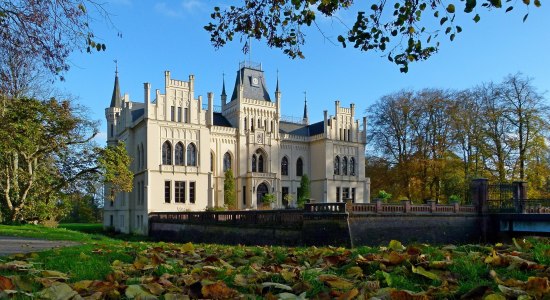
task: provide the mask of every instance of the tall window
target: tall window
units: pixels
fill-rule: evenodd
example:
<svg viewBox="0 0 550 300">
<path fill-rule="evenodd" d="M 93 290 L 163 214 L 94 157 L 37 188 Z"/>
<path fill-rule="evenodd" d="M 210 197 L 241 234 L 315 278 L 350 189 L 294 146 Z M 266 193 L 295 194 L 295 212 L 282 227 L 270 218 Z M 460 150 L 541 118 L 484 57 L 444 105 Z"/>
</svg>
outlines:
<svg viewBox="0 0 550 300">
<path fill-rule="evenodd" d="M 145 166 L 145 153 L 143 144 L 141 144 L 141 168 L 144 168 Z"/>
<path fill-rule="evenodd" d="M 184 113 L 183 117 L 184 119 L 184 123 L 189 123 L 189 110 L 188 108 L 184 108 Z"/>
<path fill-rule="evenodd" d="M 179 107 L 177 109 L 177 120 L 178 122 L 182 122 L 182 109 L 183 108 Z"/>
<path fill-rule="evenodd" d="M 340 187 L 336 187 L 336 202 L 341 202 L 340 197 Z"/>
<path fill-rule="evenodd" d="M 303 174 L 303 163 L 302 158 L 298 158 L 298 159 L 296 163 L 296 176 L 302 176 Z"/>
<path fill-rule="evenodd" d="M 165 165 L 171 165 L 172 163 L 172 148 L 170 142 L 167 141 L 163 143 L 162 150 L 162 164 Z"/>
<path fill-rule="evenodd" d="M 252 172 L 256 172 L 257 171 L 256 166 L 257 168 L 257 159 L 255 154 L 253 154 L 251 164 L 252 162 Z"/>
<path fill-rule="evenodd" d="M 244 119 L 244 129 L 247 130 L 248 128 L 248 124 L 246 116 Z"/>
<path fill-rule="evenodd" d="M 231 154 L 228 152 L 227 151 L 224 155 L 223 164 L 223 171 L 225 172 L 231 169 Z"/>
<path fill-rule="evenodd" d="M 175 181 L 175 203 L 185 203 L 185 181 Z"/>
<path fill-rule="evenodd" d="M 141 168 L 141 150 L 139 145 L 138 144 L 137 151 L 136 168 L 138 170 L 142 169 Z"/>
<path fill-rule="evenodd" d="M 196 158 L 196 148 L 194 144 L 192 143 L 190 143 L 187 147 L 187 165 L 190 166 L 195 166 L 197 165 Z"/>
<path fill-rule="evenodd" d="M 211 151 L 210 156 L 210 171 L 213 172 L 214 172 L 214 155 Z"/>
<path fill-rule="evenodd" d="M 345 155 L 342 161 L 342 171 L 343 175 L 347 175 L 348 171 L 348 160 L 346 156 Z"/>
<path fill-rule="evenodd" d="M 334 160 L 334 175 L 340 175 L 340 157 L 338 156 L 336 156 Z"/>
<path fill-rule="evenodd" d="M 194 204 L 195 202 L 196 194 L 195 196 L 196 188 L 196 182 L 189 182 L 189 195 L 190 203 Z"/>
<path fill-rule="evenodd" d="M 345 200 L 350 199 L 350 193 L 349 195 L 350 189 L 346 187 L 342 189 L 342 198 Z"/>
<path fill-rule="evenodd" d="M 354 157 L 351 157 L 349 163 L 349 165 L 350 175 L 354 176 L 355 174 L 355 161 Z"/>
<path fill-rule="evenodd" d="M 114 126 L 112 123 L 110 126 L 110 136 L 113 137 L 114 135 Z"/>
<path fill-rule="evenodd" d="M 258 160 L 258 172 L 263 173 L 264 171 L 264 160 L 263 155 L 259 155 Z"/>
<path fill-rule="evenodd" d="M 178 142 L 175 147 L 175 165 L 184 165 L 184 147 L 182 143 L 180 142 Z"/>
<path fill-rule="evenodd" d="M 286 156 L 282 158 L 281 165 L 281 174 L 287 176 L 288 174 L 288 159 Z"/>
<path fill-rule="evenodd" d="M 165 181 L 164 190 L 164 195 L 165 203 L 170 203 L 171 201 L 171 181 Z"/>
<path fill-rule="evenodd" d="M 171 121 L 175 121 L 175 106 L 171 106 Z"/>
</svg>

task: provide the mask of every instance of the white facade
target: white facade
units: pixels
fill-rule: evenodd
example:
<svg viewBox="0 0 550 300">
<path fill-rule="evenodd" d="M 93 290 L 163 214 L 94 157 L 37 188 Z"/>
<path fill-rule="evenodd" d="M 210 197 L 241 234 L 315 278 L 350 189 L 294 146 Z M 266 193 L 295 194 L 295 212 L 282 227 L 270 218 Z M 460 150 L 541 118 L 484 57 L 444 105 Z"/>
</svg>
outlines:
<svg viewBox="0 0 550 300">
<path fill-rule="evenodd" d="M 231 168 L 234 174 L 237 193 L 237 208 L 242 209 L 256 209 L 265 193 L 273 193 L 278 198 L 273 207 L 282 208 L 294 205 L 285 201 L 284 194 L 289 193 L 296 200 L 302 174 L 307 174 L 311 182 L 311 199 L 317 203 L 342 201 L 347 198 L 359 203 L 368 202 L 370 197 L 370 181 L 365 175 L 366 118 L 361 127 L 355 117 L 355 106 L 343 107 L 336 100 L 334 115 L 329 115 L 325 109 L 323 121 L 308 125 L 307 107 L 304 107 L 304 118 L 300 123 L 281 120 L 281 96 L 278 80 L 273 102 L 268 92 L 261 66 L 242 63 L 237 73 L 232 97 L 226 95 L 224 81 L 221 97 L 221 110 L 214 108 L 214 94 L 209 92 L 205 104 L 201 96 L 195 98 L 194 91 L 195 78 L 191 74 L 187 82 L 170 78 L 170 72 L 166 71 L 164 94 L 156 90 L 152 101 L 150 84 L 144 83 L 144 98 L 142 102 L 132 102 L 127 95 L 120 97 L 117 73 L 110 107 L 106 109 L 108 144 L 125 141 L 128 152 L 133 159 L 134 187 L 132 193 L 118 193 L 114 202 L 106 200 L 104 208 L 104 224 L 122 232 L 147 233 L 149 212 L 202 211 L 209 207 L 224 206 L 223 186 L 225 169 Z"/>
</svg>

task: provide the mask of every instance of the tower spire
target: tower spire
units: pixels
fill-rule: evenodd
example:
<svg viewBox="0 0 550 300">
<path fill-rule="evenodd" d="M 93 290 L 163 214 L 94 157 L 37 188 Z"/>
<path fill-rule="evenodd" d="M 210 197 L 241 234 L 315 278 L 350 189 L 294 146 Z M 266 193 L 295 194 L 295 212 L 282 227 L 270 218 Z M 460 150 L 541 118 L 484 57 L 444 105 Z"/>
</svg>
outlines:
<svg viewBox="0 0 550 300">
<path fill-rule="evenodd" d="M 226 95 L 225 82 L 225 73 L 222 73 L 222 82 L 223 80 L 222 91 L 221 96 L 228 96 Z"/>
<path fill-rule="evenodd" d="M 279 72 L 277 68 L 277 77 L 276 88 L 275 92 L 278 93 L 280 93 L 279 86 Z"/>
<path fill-rule="evenodd" d="M 121 99 L 120 89 L 118 75 L 118 61 L 114 59 L 115 65 L 115 79 L 114 86 L 110 107 L 121 107 L 122 100 Z"/>
<path fill-rule="evenodd" d="M 308 119 L 307 102 L 307 93 L 308 92 L 304 91 L 304 105 L 303 122 L 304 124 L 308 124 Z"/>
</svg>

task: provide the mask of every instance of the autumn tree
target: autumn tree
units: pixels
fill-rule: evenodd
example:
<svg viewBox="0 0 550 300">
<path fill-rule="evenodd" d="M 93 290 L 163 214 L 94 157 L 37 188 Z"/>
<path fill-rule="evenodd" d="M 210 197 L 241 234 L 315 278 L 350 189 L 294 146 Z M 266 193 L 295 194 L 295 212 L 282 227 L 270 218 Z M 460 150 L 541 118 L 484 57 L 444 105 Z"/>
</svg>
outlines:
<svg viewBox="0 0 550 300">
<path fill-rule="evenodd" d="M 233 173 L 231 169 L 229 169 L 225 172 L 224 177 L 224 204 L 227 208 L 231 210 L 236 209 L 236 195 L 235 182 Z"/>
<path fill-rule="evenodd" d="M 444 2 L 436 0 L 405 1 L 401 0 L 390 2 L 378 0 L 366 4 L 356 3 L 352 0 L 311 0 L 307 1 L 291 0 L 272 1 L 252 0 L 244 0 L 241 4 L 222 9 L 216 6 L 211 16 L 212 20 L 205 28 L 210 34 L 212 44 L 217 48 L 222 47 L 238 35 L 245 38 L 264 39 L 268 46 L 282 49 L 285 54 L 292 58 L 305 57 L 302 48 L 306 40 L 305 27 L 314 27 L 324 32 L 317 20 L 321 17 L 331 18 L 337 23 L 342 23 L 346 31 L 337 36 L 337 42 L 344 47 L 351 46 L 365 52 L 379 51 L 399 67 L 401 72 L 407 72 L 409 63 L 427 59 L 438 51 L 440 38 L 447 37 L 453 42 L 457 34 L 462 33 L 462 27 L 454 21 L 456 16 L 467 16 L 477 23 L 481 18 L 479 14 L 483 8 L 490 10 L 505 8 L 507 12 L 513 9 L 514 2 L 504 3 L 500 0 L 485 0 L 478 3 L 474 0 Z M 338 16 L 339 12 L 351 10 L 357 15 L 353 24 L 346 24 Z M 540 0 L 523 1 L 526 11 L 533 6 L 537 7 L 541 5 Z M 527 19 L 526 13 L 522 21 Z M 247 52 L 247 46 L 242 49 Z"/>
<path fill-rule="evenodd" d="M 548 107 L 545 103 L 545 99 L 536 89 L 532 83 L 532 79 L 519 73 L 507 76 L 500 85 L 500 95 L 505 117 L 510 124 L 510 136 L 512 147 L 515 151 L 517 155 L 517 165 L 518 173 L 517 178 L 520 180 L 526 180 L 526 165 L 530 148 L 541 144 L 534 141 L 548 133 Z"/>
<path fill-rule="evenodd" d="M 368 140 L 377 150 L 378 154 L 383 156 L 396 172 L 397 178 L 400 188 L 397 190 L 393 189 L 394 195 L 401 195 L 411 198 L 411 192 L 411 168 L 412 156 L 415 151 L 413 143 L 413 128 L 414 92 L 409 90 L 402 90 L 398 92 L 384 96 L 367 109 L 367 118 L 369 119 L 370 131 L 368 134 Z"/>
<path fill-rule="evenodd" d="M 91 26 L 94 20 L 90 17 L 90 12 L 101 16 L 108 21 L 108 16 L 101 4 L 91 0 L 46 0 L 42 1 L 24 0 L 0 1 L 0 53 L 9 53 L 12 58 L 17 57 L 34 61 L 53 74 L 60 76 L 70 68 L 67 59 L 70 53 L 75 50 L 102 51 L 106 49 L 105 44 L 97 42 Z M 5 66 L 4 56 L 0 55 L 1 63 Z"/>
</svg>

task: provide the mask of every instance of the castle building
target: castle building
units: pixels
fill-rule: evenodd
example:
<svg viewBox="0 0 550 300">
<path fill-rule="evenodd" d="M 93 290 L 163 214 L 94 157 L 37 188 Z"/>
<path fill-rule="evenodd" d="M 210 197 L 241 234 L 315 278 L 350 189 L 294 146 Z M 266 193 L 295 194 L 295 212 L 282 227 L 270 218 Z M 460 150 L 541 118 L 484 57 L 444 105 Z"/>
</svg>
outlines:
<svg viewBox="0 0 550 300">
<path fill-rule="evenodd" d="M 195 78 L 191 74 L 187 81 L 172 79 L 169 71 L 165 71 L 165 88 L 163 93 L 157 89 L 151 100 L 151 84 L 144 83 L 144 99 L 140 102 L 132 102 L 127 95 L 121 96 L 117 71 L 110 105 L 106 110 L 108 146 L 124 140 L 129 154 L 133 159 L 131 167 L 135 174 L 132 193 L 118 193 L 114 201 L 106 200 L 104 207 L 104 224 L 122 232 L 147 233 L 149 212 L 203 211 L 208 208 L 224 206 L 224 172 L 231 169 L 234 175 L 237 197 L 235 206 L 239 209 L 258 209 L 266 194 L 275 194 L 274 208 L 294 207 L 302 175 L 307 174 L 310 180 L 311 200 L 317 203 L 338 202 L 348 199 L 358 203 L 368 202 L 370 195 L 370 179 L 365 177 L 366 118 L 361 124 L 355 118 L 355 106 L 343 107 L 335 100 L 334 115 L 329 115 L 325 109 L 323 120 L 309 124 L 306 101 L 302 120 L 285 119 L 281 114 L 282 95 L 278 78 L 273 96 L 269 94 L 261 64 L 240 63 L 231 96 L 227 96 L 224 79 L 221 94 L 221 107 L 214 107 L 214 94 L 208 92 L 206 102 L 201 96 L 195 97 Z"/>
</svg>

